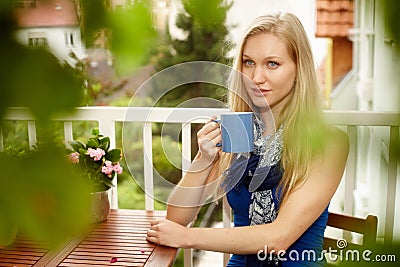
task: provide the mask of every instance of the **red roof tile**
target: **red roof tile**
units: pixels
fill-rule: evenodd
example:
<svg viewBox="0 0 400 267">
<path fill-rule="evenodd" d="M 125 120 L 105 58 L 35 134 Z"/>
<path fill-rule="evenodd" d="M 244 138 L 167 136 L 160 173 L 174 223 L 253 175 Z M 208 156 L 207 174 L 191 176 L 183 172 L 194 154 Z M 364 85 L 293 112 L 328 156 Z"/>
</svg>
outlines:
<svg viewBox="0 0 400 267">
<path fill-rule="evenodd" d="M 317 0 L 316 3 L 317 13 L 316 17 L 317 23 L 316 36 L 321 37 L 343 37 L 347 36 L 348 30 L 353 27 L 353 20 L 354 0 Z"/>
<path fill-rule="evenodd" d="M 74 0 L 36 0 L 36 7 L 15 7 L 15 15 L 17 19 L 19 27 L 43 27 L 66 26 L 71 26 L 78 25 L 79 23 L 75 6 Z"/>
</svg>

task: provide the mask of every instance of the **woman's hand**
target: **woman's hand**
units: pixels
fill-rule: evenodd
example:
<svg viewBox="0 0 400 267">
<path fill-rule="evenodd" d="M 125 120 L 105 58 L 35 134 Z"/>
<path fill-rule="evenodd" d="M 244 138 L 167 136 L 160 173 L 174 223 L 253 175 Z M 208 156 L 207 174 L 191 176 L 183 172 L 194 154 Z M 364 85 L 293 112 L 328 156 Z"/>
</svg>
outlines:
<svg viewBox="0 0 400 267">
<path fill-rule="evenodd" d="M 188 228 L 167 219 L 157 220 L 151 221 L 151 226 L 147 233 L 147 239 L 148 241 L 162 245 L 179 248 L 188 248 L 188 236 L 187 234 Z"/>
<path fill-rule="evenodd" d="M 220 151 L 221 151 L 221 146 L 217 146 L 217 144 L 221 143 L 222 139 L 221 134 L 221 130 L 219 124 L 215 121 L 217 117 L 214 116 L 199 130 L 197 134 L 200 157 L 210 163 L 210 164 L 218 160 Z"/>
</svg>

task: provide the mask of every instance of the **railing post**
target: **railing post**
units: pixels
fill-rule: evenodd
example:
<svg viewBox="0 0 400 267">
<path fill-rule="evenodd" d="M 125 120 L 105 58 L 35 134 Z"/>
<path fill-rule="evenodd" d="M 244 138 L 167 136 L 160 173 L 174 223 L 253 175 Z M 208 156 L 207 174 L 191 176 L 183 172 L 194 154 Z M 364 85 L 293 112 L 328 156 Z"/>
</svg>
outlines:
<svg viewBox="0 0 400 267">
<path fill-rule="evenodd" d="M 35 121 L 28 121 L 28 134 L 29 146 L 31 150 L 33 150 L 35 145 L 37 144 L 36 127 Z"/>
<path fill-rule="evenodd" d="M 110 139 L 110 149 L 114 149 L 116 146 L 115 126 L 115 122 L 112 120 L 100 120 L 98 121 L 99 125 L 99 130 L 101 135 L 108 136 Z M 110 200 L 111 208 L 114 209 L 118 209 L 118 200 L 117 179 L 114 179 L 113 182 L 114 187 L 110 189 Z"/>
<path fill-rule="evenodd" d="M 388 178 L 387 189 L 385 225 L 384 244 L 391 245 L 393 240 L 394 220 L 395 209 L 396 193 L 397 166 L 399 158 L 399 151 L 396 150 L 399 148 L 399 126 L 391 126 L 390 129 L 389 152 L 388 169 Z"/>
<path fill-rule="evenodd" d="M 154 210 L 154 192 L 153 171 L 153 167 L 152 144 L 152 122 L 145 122 L 143 126 L 143 136 L 144 170 L 144 174 L 145 206 L 146 210 Z"/>
<path fill-rule="evenodd" d="M 344 208 L 344 213 L 348 215 L 353 215 L 354 201 L 354 193 L 356 181 L 356 173 L 357 151 L 357 126 L 348 126 L 347 131 L 349 137 L 349 141 L 351 145 L 350 148 L 345 173 L 345 185 Z"/>
<path fill-rule="evenodd" d="M 71 148 L 71 145 L 70 147 L 69 142 L 73 140 L 73 130 L 72 123 L 71 121 L 67 121 L 65 122 L 64 123 L 64 137 L 65 143 L 67 148 Z"/>
<path fill-rule="evenodd" d="M 184 176 L 189 167 L 191 163 L 191 124 L 189 123 L 186 123 L 182 124 L 182 177 Z M 192 267 L 193 265 L 193 250 L 191 249 L 184 249 L 184 267 Z"/>
</svg>

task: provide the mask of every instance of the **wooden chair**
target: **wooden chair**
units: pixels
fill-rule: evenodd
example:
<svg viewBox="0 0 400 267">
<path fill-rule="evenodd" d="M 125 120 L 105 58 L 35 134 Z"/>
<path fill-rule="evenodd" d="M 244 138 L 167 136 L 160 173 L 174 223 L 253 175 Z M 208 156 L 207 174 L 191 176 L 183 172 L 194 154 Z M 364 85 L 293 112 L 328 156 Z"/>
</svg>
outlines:
<svg viewBox="0 0 400 267">
<path fill-rule="evenodd" d="M 343 235 L 346 238 L 337 239 L 329 237 L 324 237 L 323 249 L 328 252 L 332 250 L 342 251 L 355 250 L 362 250 L 368 247 L 372 247 L 376 244 L 377 228 L 377 216 L 373 215 L 368 215 L 365 219 L 341 214 L 333 213 L 329 212 L 327 226 L 333 227 L 335 228 L 344 230 Z M 363 235 L 363 240 L 362 244 L 358 244 L 352 241 L 349 237 L 350 236 L 349 232 L 358 233 Z M 337 255 L 339 253 L 332 253 Z"/>
</svg>

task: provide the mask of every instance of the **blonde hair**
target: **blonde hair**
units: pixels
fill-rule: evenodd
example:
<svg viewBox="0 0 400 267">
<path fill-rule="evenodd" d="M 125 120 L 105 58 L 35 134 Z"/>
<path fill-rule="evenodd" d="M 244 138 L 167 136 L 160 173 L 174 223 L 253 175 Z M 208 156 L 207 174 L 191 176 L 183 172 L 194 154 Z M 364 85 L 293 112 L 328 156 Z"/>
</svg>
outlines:
<svg viewBox="0 0 400 267">
<path fill-rule="evenodd" d="M 228 107 L 234 111 L 251 111 L 250 101 L 245 89 L 240 72 L 242 68 L 242 56 L 244 47 L 249 37 L 261 33 L 271 34 L 279 38 L 286 44 L 289 53 L 296 65 L 297 73 L 292 95 L 280 115 L 279 121 L 284 121 L 283 136 L 283 147 L 281 163 L 284 170 L 284 174 L 279 185 L 281 189 L 281 202 L 285 200 L 290 192 L 304 181 L 308 176 L 312 158 L 323 145 L 323 133 L 326 128 L 323 120 L 321 94 L 316 75 L 314 60 L 308 38 L 300 21 L 295 15 L 288 13 L 278 13 L 258 17 L 248 29 L 242 40 L 233 64 L 233 69 L 228 82 Z M 231 162 L 231 154 L 223 153 L 219 161 L 220 173 L 227 169 Z"/>
</svg>

